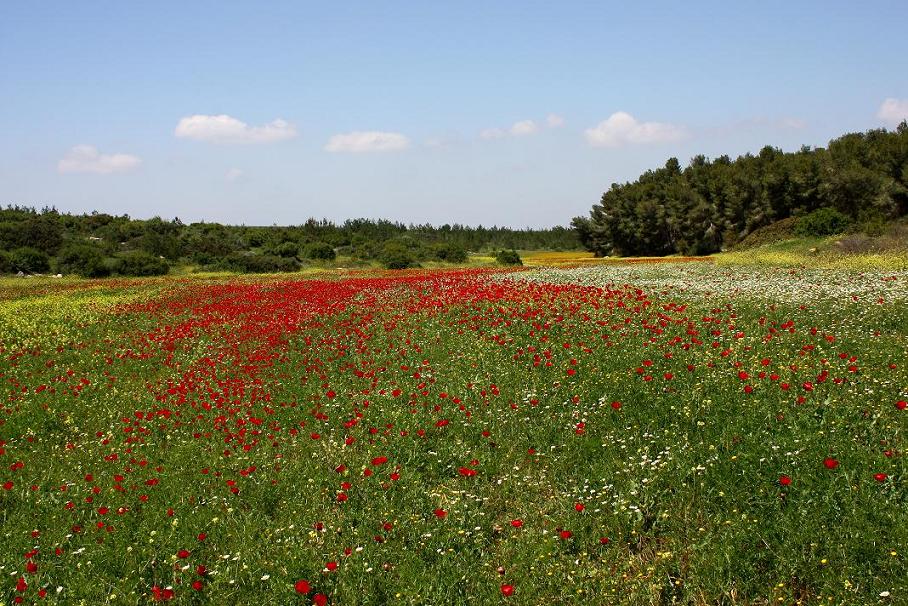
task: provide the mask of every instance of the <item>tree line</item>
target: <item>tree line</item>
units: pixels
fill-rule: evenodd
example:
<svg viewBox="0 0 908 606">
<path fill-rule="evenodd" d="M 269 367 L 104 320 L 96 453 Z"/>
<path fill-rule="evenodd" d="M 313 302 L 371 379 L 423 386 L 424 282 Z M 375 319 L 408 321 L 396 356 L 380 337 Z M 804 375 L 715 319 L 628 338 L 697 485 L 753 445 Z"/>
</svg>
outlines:
<svg viewBox="0 0 908 606">
<path fill-rule="evenodd" d="M 872 227 L 908 213 L 908 122 L 903 122 L 894 130 L 879 129 L 844 135 L 829 142 L 826 148 L 804 147 L 790 154 L 766 145 L 756 156 L 749 153 L 732 160 L 726 155 L 710 160 L 698 154 L 683 170 L 677 158 L 670 158 L 662 168 L 647 171 L 633 182 L 612 185 L 586 217 L 575 217 L 572 223 L 584 248 L 598 255 L 653 256 L 674 254 L 701 255 L 732 247 L 757 229 L 788 217 L 804 217 L 817 213 L 811 225 L 831 225 L 842 220 Z"/>
<path fill-rule="evenodd" d="M 12 205 L 0 210 L 0 273 L 41 274 L 51 272 L 95 277 L 165 274 L 172 265 L 192 265 L 202 269 L 248 272 L 294 271 L 306 264 L 332 262 L 339 256 L 353 264 L 379 262 L 390 268 L 412 267 L 426 261 L 463 263 L 471 252 L 521 249 L 548 250 L 578 250 L 580 245 L 575 231 L 567 226 L 540 229 L 451 225 L 411 225 L 386 220 L 354 219 L 338 224 L 325 219 L 312 219 L 295 226 L 236 226 L 205 222 L 185 224 L 179 219 L 167 220 L 157 217 L 146 220 L 95 212 L 83 214 L 61 213 L 52 208 L 37 209 Z"/>
</svg>

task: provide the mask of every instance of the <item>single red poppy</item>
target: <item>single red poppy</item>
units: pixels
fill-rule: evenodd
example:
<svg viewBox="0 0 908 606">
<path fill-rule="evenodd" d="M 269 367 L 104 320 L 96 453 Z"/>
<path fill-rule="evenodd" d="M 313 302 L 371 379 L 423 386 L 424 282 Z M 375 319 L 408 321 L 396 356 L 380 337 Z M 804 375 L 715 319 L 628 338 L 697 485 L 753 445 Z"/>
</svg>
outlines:
<svg viewBox="0 0 908 606">
<path fill-rule="evenodd" d="M 300 579 L 295 584 L 295 591 L 300 594 L 304 595 L 309 593 L 311 589 L 308 581 Z"/>
</svg>

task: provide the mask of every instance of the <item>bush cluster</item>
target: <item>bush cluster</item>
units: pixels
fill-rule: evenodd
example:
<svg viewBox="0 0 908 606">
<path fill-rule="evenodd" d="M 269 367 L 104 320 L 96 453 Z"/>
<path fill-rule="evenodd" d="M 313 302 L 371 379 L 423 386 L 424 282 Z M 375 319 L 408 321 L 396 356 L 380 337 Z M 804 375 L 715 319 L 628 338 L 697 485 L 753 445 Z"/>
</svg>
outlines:
<svg viewBox="0 0 908 606">
<path fill-rule="evenodd" d="M 851 224 L 851 219 L 840 212 L 832 208 L 821 208 L 799 218 L 795 227 L 795 233 L 802 236 L 820 237 L 842 233 L 846 231 Z"/>
<path fill-rule="evenodd" d="M 522 260 L 519 255 L 515 250 L 502 250 L 497 252 L 495 257 L 497 262 L 504 265 L 523 265 Z"/>
</svg>

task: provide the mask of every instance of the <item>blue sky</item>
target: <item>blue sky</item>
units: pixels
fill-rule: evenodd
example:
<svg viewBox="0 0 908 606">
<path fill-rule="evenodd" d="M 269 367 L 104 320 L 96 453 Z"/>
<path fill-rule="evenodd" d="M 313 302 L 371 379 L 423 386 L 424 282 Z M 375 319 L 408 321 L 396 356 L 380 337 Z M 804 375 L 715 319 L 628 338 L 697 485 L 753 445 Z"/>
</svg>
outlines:
<svg viewBox="0 0 908 606">
<path fill-rule="evenodd" d="M 0 5 L 0 204 L 53 205 L 60 209 L 264 225 L 300 223 L 313 216 L 339 220 L 359 216 L 417 222 L 526 226 L 563 225 L 589 208 L 612 182 L 628 180 L 676 155 L 684 164 L 696 153 L 737 155 L 769 144 L 789 150 L 824 143 L 841 133 L 893 125 L 908 114 L 908 3 L 902 2 L 652 2 L 639 6 L 606 2 L 269 2 L 19 2 Z"/>
</svg>

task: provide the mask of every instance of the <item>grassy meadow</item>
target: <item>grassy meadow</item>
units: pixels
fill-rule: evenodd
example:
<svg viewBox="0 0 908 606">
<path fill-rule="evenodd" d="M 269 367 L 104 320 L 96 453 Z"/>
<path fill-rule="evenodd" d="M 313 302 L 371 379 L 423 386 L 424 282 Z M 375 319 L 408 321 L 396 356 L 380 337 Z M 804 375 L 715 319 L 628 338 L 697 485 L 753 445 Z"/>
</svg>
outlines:
<svg viewBox="0 0 908 606">
<path fill-rule="evenodd" d="M 640 262 L 595 261 L 585 253 L 523 253 L 524 270 L 473 266 L 399 271 L 339 269 L 269 276 L 185 275 L 133 280 L 5 280 L 0 283 L 0 372 L 5 391 L 0 409 L 0 508 L 4 548 L 0 553 L 0 603 L 95 604 L 719 604 L 908 604 L 908 490 L 905 453 L 908 415 L 908 272 L 903 265 L 773 265 L 733 256 Z"/>
</svg>

